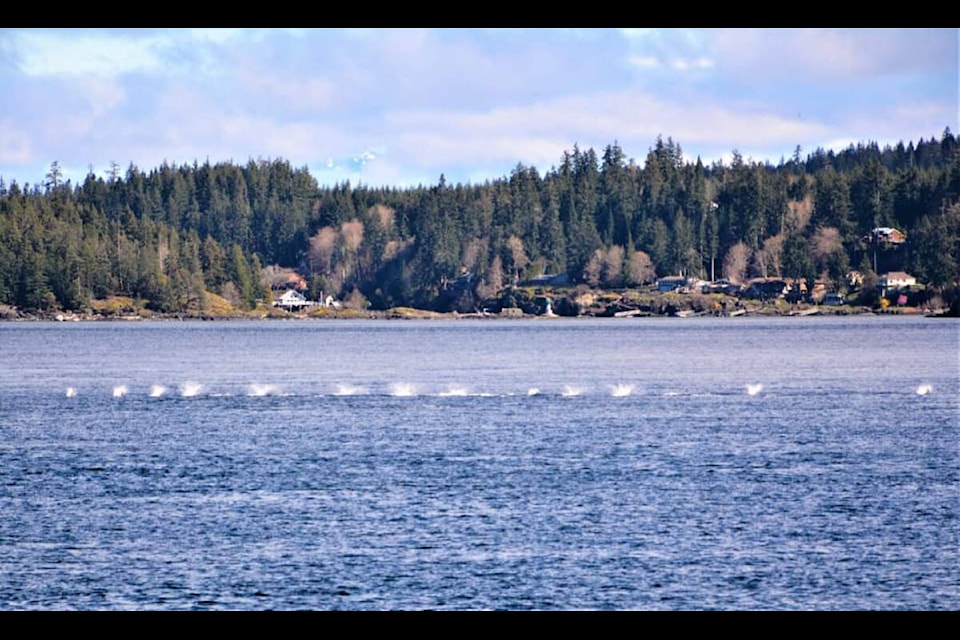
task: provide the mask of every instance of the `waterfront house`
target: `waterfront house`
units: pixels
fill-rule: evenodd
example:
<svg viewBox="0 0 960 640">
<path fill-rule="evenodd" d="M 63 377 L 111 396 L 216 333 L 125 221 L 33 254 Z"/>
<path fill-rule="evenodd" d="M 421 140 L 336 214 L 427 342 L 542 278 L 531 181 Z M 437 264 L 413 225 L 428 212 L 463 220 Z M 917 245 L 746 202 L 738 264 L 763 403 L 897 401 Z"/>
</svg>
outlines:
<svg viewBox="0 0 960 640">
<path fill-rule="evenodd" d="M 300 292 L 293 289 L 288 289 L 273 302 L 273 306 L 289 311 L 300 311 L 307 307 L 314 305 L 314 303 L 308 300 Z"/>
<path fill-rule="evenodd" d="M 744 293 L 744 297 L 764 300 L 771 299 L 777 299 L 785 296 L 789 289 L 788 283 L 782 279 L 776 278 L 756 278 L 748 282 Z"/>
<path fill-rule="evenodd" d="M 880 277 L 878 283 L 880 288 L 884 293 L 888 291 L 917 285 L 916 278 L 902 271 L 893 271 L 885 274 Z"/>
<path fill-rule="evenodd" d="M 714 294 L 739 295 L 742 290 L 742 286 L 727 279 L 723 278 L 712 282 L 705 282 L 700 285 L 701 292 L 705 294 Z"/>
<path fill-rule="evenodd" d="M 666 292 L 677 291 L 684 292 L 688 284 L 687 278 L 683 276 L 667 276 L 657 280 L 657 290 L 660 292 Z"/>
</svg>

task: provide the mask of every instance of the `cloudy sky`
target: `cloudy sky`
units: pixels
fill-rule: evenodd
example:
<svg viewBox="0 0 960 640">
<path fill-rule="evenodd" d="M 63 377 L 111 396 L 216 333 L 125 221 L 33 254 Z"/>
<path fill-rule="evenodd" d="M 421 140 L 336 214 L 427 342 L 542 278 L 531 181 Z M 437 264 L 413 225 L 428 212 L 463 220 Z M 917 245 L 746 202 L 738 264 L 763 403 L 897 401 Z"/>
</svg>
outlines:
<svg viewBox="0 0 960 640">
<path fill-rule="evenodd" d="M 443 173 L 449 183 L 477 183 L 507 175 L 519 162 L 545 173 L 574 145 L 599 151 L 617 141 L 627 156 L 641 162 L 659 134 L 679 144 L 687 161 L 728 159 L 734 149 L 750 159 L 778 162 L 800 146 L 804 156 L 818 147 L 841 149 L 852 143 L 874 141 L 883 145 L 939 137 L 947 126 L 958 134 L 958 29 L 532 29 L 303 29 L 0 29 L 0 175 L 6 183 L 40 183 L 54 160 L 75 183 L 91 170 L 104 177 L 112 163 L 148 171 L 163 164 L 284 159 L 296 167 L 307 166 L 320 184 L 342 183 L 397 186 L 434 185 Z"/>
</svg>

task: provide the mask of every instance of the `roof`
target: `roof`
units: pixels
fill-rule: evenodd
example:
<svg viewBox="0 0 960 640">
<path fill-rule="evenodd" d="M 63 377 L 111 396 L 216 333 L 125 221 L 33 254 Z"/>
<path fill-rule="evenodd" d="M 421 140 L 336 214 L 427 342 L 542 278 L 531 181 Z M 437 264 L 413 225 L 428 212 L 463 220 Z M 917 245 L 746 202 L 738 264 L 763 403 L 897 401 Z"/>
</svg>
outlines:
<svg viewBox="0 0 960 640">
<path fill-rule="evenodd" d="M 888 280 L 892 280 L 895 279 L 900 280 L 915 279 L 915 277 L 906 273 L 902 271 L 896 271 L 892 272 L 889 272 L 883 275 L 882 277 Z"/>
</svg>

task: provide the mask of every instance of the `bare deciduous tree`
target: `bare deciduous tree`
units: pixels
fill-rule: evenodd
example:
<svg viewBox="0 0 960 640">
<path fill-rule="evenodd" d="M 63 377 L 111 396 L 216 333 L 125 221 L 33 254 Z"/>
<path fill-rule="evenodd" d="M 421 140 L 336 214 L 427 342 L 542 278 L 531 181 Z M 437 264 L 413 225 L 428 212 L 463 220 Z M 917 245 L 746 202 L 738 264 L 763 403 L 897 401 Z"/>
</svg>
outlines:
<svg viewBox="0 0 960 640">
<path fill-rule="evenodd" d="M 818 227 L 815 231 L 811 243 L 811 247 L 815 260 L 821 260 L 828 257 L 834 253 L 843 250 L 843 246 L 841 236 L 839 230 L 833 227 Z"/>
<path fill-rule="evenodd" d="M 507 245 L 509 249 L 514 271 L 514 282 L 518 281 L 522 272 L 526 267 L 529 261 L 523 246 L 522 239 L 512 234 L 507 241 Z"/>
<path fill-rule="evenodd" d="M 833 227 L 818 227 L 815 231 L 810 243 L 816 269 L 821 275 L 837 283 L 842 280 L 849 268 L 848 260 L 840 231 Z"/>
<path fill-rule="evenodd" d="M 723 272 L 725 277 L 732 282 L 739 283 L 743 281 L 748 266 L 750 262 L 751 250 L 745 243 L 741 241 L 729 249 L 723 261 Z"/>
<path fill-rule="evenodd" d="M 341 234 L 345 249 L 352 254 L 356 253 L 362 243 L 364 235 L 364 226 L 362 222 L 358 220 L 352 220 L 341 224 Z"/>
<path fill-rule="evenodd" d="M 394 259 L 398 255 L 414 244 L 416 237 L 411 237 L 406 240 L 394 240 L 388 241 L 384 247 L 383 254 L 381 260 L 382 263 L 386 263 Z"/>
<path fill-rule="evenodd" d="M 485 238 L 472 238 L 465 246 L 461 262 L 463 268 L 471 272 L 477 272 L 482 260 L 485 260 L 488 248 L 488 240 Z"/>
<path fill-rule="evenodd" d="M 314 234 L 310 239 L 310 247 L 308 257 L 311 272 L 315 274 L 328 274 L 332 272 L 333 268 L 333 259 L 336 253 L 337 249 L 339 234 L 331 227 L 323 227 Z"/>
<path fill-rule="evenodd" d="M 611 287 L 616 287 L 622 285 L 622 277 L 624 257 L 624 250 L 622 246 L 616 245 L 612 245 L 605 253 L 603 257 L 601 271 L 601 276 L 604 286 Z"/>
<path fill-rule="evenodd" d="M 376 215 L 380 223 L 382 229 L 388 234 L 393 233 L 395 221 L 395 210 L 392 208 L 382 204 L 376 204 L 369 211 L 371 215 Z"/>
<path fill-rule="evenodd" d="M 602 249 L 595 250 L 584 269 L 583 278 L 586 283 L 592 287 L 596 287 L 600 285 L 604 257 L 605 253 Z"/>
<path fill-rule="evenodd" d="M 781 260 L 783 244 L 783 236 L 779 234 L 764 240 L 763 247 L 759 254 L 758 260 L 761 264 L 763 268 L 765 277 L 771 273 L 781 276 Z"/>
<path fill-rule="evenodd" d="M 803 230 L 809 222 L 813 211 L 813 201 L 812 196 L 807 195 L 802 201 L 790 201 L 787 205 L 787 210 L 782 231 L 793 233 Z"/>
<path fill-rule="evenodd" d="M 502 260 L 499 255 L 495 255 L 481 283 L 477 288 L 477 296 L 482 299 L 495 296 L 503 287 L 503 273 Z"/>
<path fill-rule="evenodd" d="M 628 260 L 626 271 L 626 284 L 634 286 L 651 282 L 656 278 L 655 268 L 648 254 L 642 251 L 634 251 Z"/>
</svg>

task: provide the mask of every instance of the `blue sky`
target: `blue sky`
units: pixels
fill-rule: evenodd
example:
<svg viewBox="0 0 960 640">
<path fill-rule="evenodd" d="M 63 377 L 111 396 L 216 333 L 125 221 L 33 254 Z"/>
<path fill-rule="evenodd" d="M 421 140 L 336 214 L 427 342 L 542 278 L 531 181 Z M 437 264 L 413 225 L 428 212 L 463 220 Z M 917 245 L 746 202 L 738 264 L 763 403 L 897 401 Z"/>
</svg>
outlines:
<svg viewBox="0 0 960 640">
<path fill-rule="evenodd" d="M 75 183 L 91 170 L 104 177 L 113 163 L 149 171 L 159 165 L 283 158 L 296 167 L 306 166 L 321 185 L 341 183 L 404 187 L 435 184 L 443 173 L 449 183 L 475 183 L 506 176 L 519 162 L 545 173 L 576 145 L 598 151 L 615 142 L 640 164 L 659 134 L 679 144 L 687 161 L 728 159 L 735 149 L 748 159 L 778 162 L 800 146 L 804 156 L 818 147 L 840 150 L 852 143 L 874 141 L 882 145 L 939 137 L 946 127 L 959 134 L 958 29 L 190 29 L 0 29 L 0 178 L 22 184 L 41 182 L 54 160 Z"/>
</svg>

